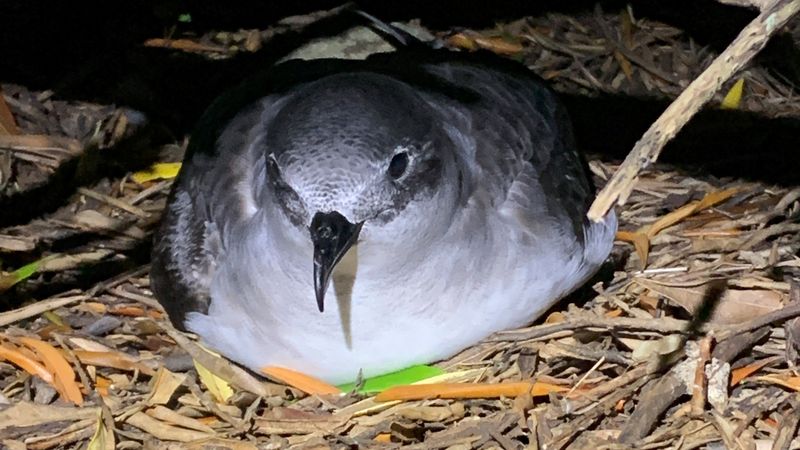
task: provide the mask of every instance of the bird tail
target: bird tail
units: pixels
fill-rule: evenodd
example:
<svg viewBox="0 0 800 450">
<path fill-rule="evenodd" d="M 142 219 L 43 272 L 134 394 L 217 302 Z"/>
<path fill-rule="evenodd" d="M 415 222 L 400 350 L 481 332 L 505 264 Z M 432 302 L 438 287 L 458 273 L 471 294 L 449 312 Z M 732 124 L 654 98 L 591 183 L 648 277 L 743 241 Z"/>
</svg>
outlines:
<svg viewBox="0 0 800 450">
<path fill-rule="evenodd" d="M 618 220 L 615 212 L 612 209 L 604 218 L 597 222 L 590 221 L 588 225 L 584 227 L 584 240 L 585 244 L 584 259 L 584 263 L 588 266 L 596 265 L 598 266 L 603 263 L 611 251 L 617 230 Z"/>
</svg>

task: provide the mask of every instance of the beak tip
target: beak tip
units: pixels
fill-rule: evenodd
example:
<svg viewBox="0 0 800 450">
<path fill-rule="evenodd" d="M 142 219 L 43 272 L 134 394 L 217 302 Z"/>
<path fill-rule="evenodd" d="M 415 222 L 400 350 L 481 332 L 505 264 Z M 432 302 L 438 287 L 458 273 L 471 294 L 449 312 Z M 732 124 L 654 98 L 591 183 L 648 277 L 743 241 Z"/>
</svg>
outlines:
<svg viewBox="0 0 800 450">
<path fill-rule="evenodd" d="M 324 298 L 322 295 L 318 295 L 317 298 L 317 305 L 320 313 L 323 313 L 324 311 Z"/>
</svg>

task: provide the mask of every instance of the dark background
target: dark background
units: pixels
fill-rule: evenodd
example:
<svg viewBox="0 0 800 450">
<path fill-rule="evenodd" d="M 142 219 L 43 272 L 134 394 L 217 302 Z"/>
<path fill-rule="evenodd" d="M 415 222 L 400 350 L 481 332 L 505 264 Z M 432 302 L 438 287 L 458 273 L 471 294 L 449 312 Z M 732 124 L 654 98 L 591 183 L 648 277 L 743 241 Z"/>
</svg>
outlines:
<svg viewBox="0 0 800 450">
<path fill-rule="evenodd" d="M 339 6 L 342 2 L 328 1 L 275 2 L 246 0 L 156 1 L 152 0 L 86 1 L 3 0 L 0 4 L 0 81 L 20 84 L 33 89 L 51 89 L 61 98 L 125 105 L 145 112 L 153 121 L 164 125 L 175 139 L 187 133 L 210 101 L 223 90 L 275 61 L 311 37 L 336 34 L 357 22 L 351 14 L 323 21 L 303 32 L 279 37 L 257 53 L 241 54 L 230 60 L 213 61 L 186 53 L 141 46 L 145 39 L 164 36 L 170 28 L 202 34 L 210 30 L 264 29 L 281 18 Z M 717 176 L 737 176 L 787 184 L 800 184 L 800 123 L 795 119 L 773 119 L 738 111 L 709 110 L 698 115 L 665 151 L 660 160 L 693 171 L 705 171 Z M 387 21 L 420 18 L 423 25 L 437 31 L 460 27 L 491 27 L 494 22 L 554 11 L 576 14 L 593 14 L 597 1 L 499 1 L 483 2 L 411 0 L 392 2 L 374 0 L 356 2 L 358 6 Z M 666 106 L 668 101 L 605 95 L 592 97 L 565 95 L 581 145 L 589 152 L 602 154 L 606 159 L 621 159 Z M 711 1 L 671 2 L 649 0 L 630 2 L 638 16 L 663 21 L 685 30 L 697 43 L 721 51 L 757 13 Z M 756 61 L 795 85 L 800 85 L 800 52 L 790 36 L 785 34 L 774 39 Z M 629 3 L 622 1 L 601 1 L 604 11 L 618 11 Z M 133 166 L 147 164 L 155 155 L 145 154 L 132 156 Z M 191 13 L 192 23 L 178 23 L 178 15 Z"/>
</svg>

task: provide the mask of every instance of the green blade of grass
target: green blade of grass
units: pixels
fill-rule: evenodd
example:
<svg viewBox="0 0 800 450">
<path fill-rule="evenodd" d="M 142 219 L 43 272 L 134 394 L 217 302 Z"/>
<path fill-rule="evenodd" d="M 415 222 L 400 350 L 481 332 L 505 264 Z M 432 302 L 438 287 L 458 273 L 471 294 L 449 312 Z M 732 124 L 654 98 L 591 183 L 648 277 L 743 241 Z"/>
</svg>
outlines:
<svg viewBox="0 0 800 450">
<path fill-rule="evenodd" d="M 356 391 L 361 394 L 372 394 L 380 392 L 391 387 L 410 384 L 445 373 L 442 369 L 436 367 L 424 365 L 416 365 L 405 369 L 387 374 L 374 377 L 365 380 L 363 386 Z M 344 392 L 352 392 L 356 387 L 354 382 L 336 386 Z"/>
</svg>

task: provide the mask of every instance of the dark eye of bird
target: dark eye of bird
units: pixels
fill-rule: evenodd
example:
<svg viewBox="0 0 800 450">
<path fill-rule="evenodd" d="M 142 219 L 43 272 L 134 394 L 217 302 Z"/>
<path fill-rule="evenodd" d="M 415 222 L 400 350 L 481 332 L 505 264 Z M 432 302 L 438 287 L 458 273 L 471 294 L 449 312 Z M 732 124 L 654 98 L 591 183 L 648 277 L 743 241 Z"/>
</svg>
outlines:
<svg viewBox="0 0 800 450">
<path fill-rule="evenodd" d="M 395 155 L 390 162 L 389 166 L 388 171 L 389 176 L 395 179 L 400 178 L 405 172 L 407 168 L 409 160 L 408 154 L 406 152 L 402 152 Z"/>
</svg>

